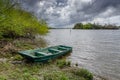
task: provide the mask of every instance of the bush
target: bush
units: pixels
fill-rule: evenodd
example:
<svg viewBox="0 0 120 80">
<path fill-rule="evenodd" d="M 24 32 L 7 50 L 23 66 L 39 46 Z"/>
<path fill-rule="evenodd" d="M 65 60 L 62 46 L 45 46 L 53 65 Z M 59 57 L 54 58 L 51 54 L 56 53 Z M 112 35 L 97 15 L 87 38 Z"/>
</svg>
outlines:
<svg viewBox="0 0 120 80">
<path fill-rule="evenodd" d="M 26 37 L 32 38 L 37 34 L 42 34 L 42 35 L 47 33 L 48 32 L 47 25 L 44 21 L 43 23 L 43 20 L 39 21 L 38 20 L 35 16 L 28 12 L 17 7 L 16 7 L 15 3 L 9 0 L 0 0 L 0 37 L 3 38 L 1 37 L 7 38 L 11 38 Z"/>
</svg>

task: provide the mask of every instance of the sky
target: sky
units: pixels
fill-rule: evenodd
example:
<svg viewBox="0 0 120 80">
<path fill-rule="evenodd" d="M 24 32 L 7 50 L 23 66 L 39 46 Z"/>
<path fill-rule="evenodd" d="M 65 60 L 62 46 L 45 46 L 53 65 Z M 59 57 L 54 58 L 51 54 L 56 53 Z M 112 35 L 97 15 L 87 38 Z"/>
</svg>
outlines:
<svg viewBox="0 0 120 80">
<path fill-rule="evenodd" d="M 66 27 L 72 27 L 77 23 L 98 23 L 103 25 L 104 24 L 109 24 L 120 25 L 120 0 L 20 0 L 21 5 L 24 9 L 33 13 L 38 17 L 38 19 L 45 19 L 49 26 L 54 27 L 59 27 L 57 28 Z"/>
</svg>

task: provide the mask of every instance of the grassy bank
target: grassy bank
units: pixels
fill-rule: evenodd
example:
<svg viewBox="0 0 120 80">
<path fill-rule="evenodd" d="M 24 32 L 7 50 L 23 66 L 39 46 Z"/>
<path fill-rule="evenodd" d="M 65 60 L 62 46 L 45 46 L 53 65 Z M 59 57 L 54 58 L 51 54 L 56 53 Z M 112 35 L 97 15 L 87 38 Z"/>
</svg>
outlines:
<svg viewBox="0 0 120 80">
<path fill-rule="evenodd" d="M 62 68 L 58 66 L 56 62 L 47 64 L 33 63 L 26 63 L 16 64 L 12 64 L 11 61 L 7 61 L 5 62 L 0 62 L 0 80 L 92 80 L 93 77 L 92 74 L 85 69 L 74 68 L 67 65 L 63 67 Z"/>
<path fill-rule="evenodd" d="M 1 48 L 0 59 L 0 80 L 93 80 L 93 74 L 88 71 L 86 69 L 78 68 L 76 64 L 76 67 L 74 67 L 71 66 L 71 62 L 64 59 L 57 60 L 53 62 L 49 61 L 51 62 L 45 64 L 41 63 L 29 63 L 25 62 L 25 61 L 21 56 L 17 54 L 17 51 L 22 50 L 31 49 L 39 47 L 45 47 L 47 45 L 45 41 L 46 40 L 41 39 L 37 40 L 23 39 L 16 39 L 18 40 L 13 40 L 5 41 L 3 45 L 2 43 L 0 50 Z M 40 45 L 37 45 L 38 44 Z"/>
</svg>

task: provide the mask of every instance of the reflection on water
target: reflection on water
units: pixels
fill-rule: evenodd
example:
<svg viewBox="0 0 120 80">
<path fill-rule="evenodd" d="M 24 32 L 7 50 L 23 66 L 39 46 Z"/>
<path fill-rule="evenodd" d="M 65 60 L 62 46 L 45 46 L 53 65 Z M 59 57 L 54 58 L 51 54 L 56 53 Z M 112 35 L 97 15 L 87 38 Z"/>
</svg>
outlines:
<svg viewBox="0 0 120 80">
<path fill-rule="evenodd" d="M 78 63 L 80 67 L 81 66 L 82 66 L 88 69 L 94 73 L 98 75 L 100 75 L 109 78 L 109 80 L 120 80 L 120 30 L 79 30 L 61 29 L 54 29 L 45 37 L 49 44 L 49 46 L 57 45 L 61 44 L 71 46 L 73 47 L 73 53 L 67 58 L 70 60 L 74 63 Z"/>
</svg>

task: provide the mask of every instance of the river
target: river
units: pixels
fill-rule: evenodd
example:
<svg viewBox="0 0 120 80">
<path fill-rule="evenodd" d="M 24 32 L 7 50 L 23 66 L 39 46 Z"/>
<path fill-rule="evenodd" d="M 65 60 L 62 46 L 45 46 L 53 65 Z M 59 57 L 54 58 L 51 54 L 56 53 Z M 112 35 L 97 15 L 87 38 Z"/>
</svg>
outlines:
<svg viewBox="0 0 120 80">
<path fill-rule="evenodd" d="M 109 80 L 120 80 L 120 30 L 81 30 L 63 29 L 51 29 L 50 32 L 45 38 L 49 44 L 49 46 L 58 45 L 62 45 L 60 44 L 71 46 L 73 47 L 73 51 L 69 57 L 66 58 L 71 61 L 72 61 L 73 64 L 78 63 L 79 66 L 87 69 L 94 73 L 94 74 L 99 75 L 108 79 Z"/>
</svg>

